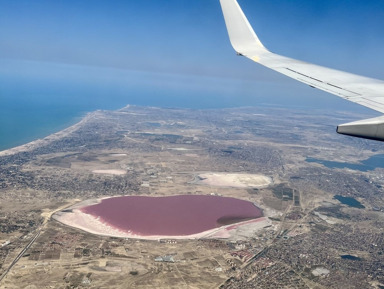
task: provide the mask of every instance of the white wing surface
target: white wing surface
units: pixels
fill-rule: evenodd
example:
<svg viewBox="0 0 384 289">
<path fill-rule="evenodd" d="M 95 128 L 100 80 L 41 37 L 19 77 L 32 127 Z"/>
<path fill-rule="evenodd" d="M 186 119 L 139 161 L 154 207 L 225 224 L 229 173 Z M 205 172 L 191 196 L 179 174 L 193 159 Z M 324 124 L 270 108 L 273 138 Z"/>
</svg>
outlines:
<svg viewBox="0 0 384 289">
<path fill-rule="evenodd" d="M 246 57 L 260 64 L 313 87 L 317 88 L 380 112 L 384 113 L 384 81 L 361 76 L 328 68 L 312 64 L 275 54 L 266 49 L 253 30 L 247 19 L 236 0 L 220 0 L 221 5 L 230 40 L 233 47 L 238 54 Z M 383 117 L 341 125 L 338 126 L 338 132 L 344 134 L 365 138 L 380 140 L 384 141 L 384 117 Z"/>
</svg>

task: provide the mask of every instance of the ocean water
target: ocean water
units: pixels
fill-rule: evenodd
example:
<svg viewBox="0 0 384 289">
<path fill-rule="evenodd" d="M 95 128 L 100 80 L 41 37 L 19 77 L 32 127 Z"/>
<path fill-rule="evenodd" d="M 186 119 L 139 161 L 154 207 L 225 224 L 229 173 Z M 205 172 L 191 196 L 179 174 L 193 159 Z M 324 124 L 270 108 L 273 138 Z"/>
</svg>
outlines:
<svg viewBox="0 0 384 289">
<path fill-rule="evenodd" d="M 81 111 L 81 107 L 76 107 L 63 105 L 59 105 L 27 101 L 17 101 L 11 102 L 1 100 L 0 117 L 0 150 L 2 150 L 23 144 L 39 138 L 42 138 L 50 134 L 63 129 L 79 121 L 86 111 Z"/>
<path fill-rule="evenodd" d="M 92 70 L 93 76 L 89 71 L 71 67 L 48 67 L 47 70 L 53 70 L 53 75 L 34 75 L 32 69 L 35 64 L 24 65 L 17 71 L 10 75 L 0 71 L 0 150 L 2 150 L 26 143 L 35 139 L 44 137 L 77 122 L 88 112 L 98 109 L 118 109 L 128 104 L 149 105 L 155 105 L 159 103 L 154 98 L 151 102 L 147 96 L 152 87 L 141 84 L 134 80 L 134 74 L 126 75 L 127 79 L 125 84 L 119 79 L 114 81 L 103 75 Z M 141 86 L 141 93 L 137 92 Z M 126 83 L 131 83 L 130 88 Z M 152 95 L 157 95 L 155 90 Z"/>
<path fill-rule="evenodd" d="M 77 122 L 88 112 L 98 109 L 104 109 L 108 110 L 121 108 L 129 104 L 134 105 L 168 107 L 207 108 L 227 107 L 234 106 L 235 102 L 240 105 L 246 103 L 246 93 L 241 97 L 233 98 L 233 92 L 243 85 L 242 81 L 234 81 L 230 84 L 225 80 L 209 77 L 175 75 L 162 73 L 135 71 L 129 71 L 107 68 L 82 67 L 70 65 L 44 64 L 32 62 L 0 61 L 0 151 L 41 138 L 65 128 Z"/>
<path fill-rule="evenodd" d="M 252 79 L 245 80 L 241 78 L 216 77 L 204 75 L 182 74 L 172 74 L 161 72 L 134 71 L 102 67 L 93 67 L 24 61 L 0 60 L 0 151 L 41 138 L 65 128 L 79 121 L 86 113 L 99 109 L 113 110 L 121 108 L 129 104 L 133 105 L 167 107 L 195 108 L 200 109 L 249 106 L 270 106 L 319 108 L 324 107 L 329 108 L 330 102 L 316 97 L 312 99 L 307 97 L 308 90 L 303 89 L 301 94 L 284 86 L 285 93 L 277 83 L 256 81 Z M 338 98 L 331 96 L 329 99 L 340 106 Z M 317 91 L 310 89 L 311 93 L 316 95 Z"/>
</svg>

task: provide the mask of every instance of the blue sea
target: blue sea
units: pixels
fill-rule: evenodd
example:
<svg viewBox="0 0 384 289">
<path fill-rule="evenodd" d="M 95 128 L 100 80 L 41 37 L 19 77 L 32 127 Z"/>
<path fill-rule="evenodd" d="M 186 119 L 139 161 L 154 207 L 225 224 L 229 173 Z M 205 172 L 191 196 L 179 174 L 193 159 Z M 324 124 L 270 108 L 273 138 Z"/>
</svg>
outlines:
<svg viewBox="0 0 384 289">
<path fill-rule="evenodd" d="M 88 112 L 98 109 L 112 110 L 121 108 L 129 104 L 133 105 L 167 107 L 196 108 L 200 109 L 251 106 L 269 106 L 274 105 L 298 107 L 329 108 L 329 100 L 337 104 L 338 98 L 332 96 L 321 103 L 315 96 L 312 100 L 305 95 L 309 91 L 304 89 L 301 95 L 295 92 L 296 84 L 292 83 L 292 90 L 284 86 L 285 92 L 281 92 L 281 86 L 270 82 L 262 82 L 249 79 L 222 77 L 177 73 L 167 73 L 160 71 L 135 71 L 104 67 L 88 67 L 65 64 L 45 63 L 28 61 L 0 60 L 0 151 L 41 138 L 65 128 L 77 122 Z"/>
</svg>

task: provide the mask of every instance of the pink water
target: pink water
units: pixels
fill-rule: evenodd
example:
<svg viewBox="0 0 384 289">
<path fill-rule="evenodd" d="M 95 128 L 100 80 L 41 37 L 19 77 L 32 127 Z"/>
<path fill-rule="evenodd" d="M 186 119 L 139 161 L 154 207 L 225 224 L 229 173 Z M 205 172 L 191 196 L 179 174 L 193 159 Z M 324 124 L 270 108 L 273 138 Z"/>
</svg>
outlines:
<svg viewBox="0 0 384 289">
<path fill-rule="evenodd" d="M 99 217 L 101 221 L 117 229 L 144 236 L 154 235 L 173 236 L 189 235 L 198 233 L 219 227 L 223 225 L 231 224 L 250 219 L 258 218 L 262 216 L 262 211 L 250 202 L 232 198 L 214 196 L 190 195 L 179 195 L 181 196 L 159 197 L 151 197 L 131 196 L 117 197 L 102 200 L 99 204 L 83 207 L 81 211 L 96 217 Z"/>
</svg>

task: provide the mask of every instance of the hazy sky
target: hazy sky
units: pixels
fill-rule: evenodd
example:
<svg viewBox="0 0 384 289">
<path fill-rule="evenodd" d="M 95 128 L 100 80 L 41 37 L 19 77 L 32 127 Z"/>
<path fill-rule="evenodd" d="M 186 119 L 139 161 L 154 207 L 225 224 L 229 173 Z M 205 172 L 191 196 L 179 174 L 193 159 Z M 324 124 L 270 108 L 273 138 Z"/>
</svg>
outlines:
<svg viewBox="0 0 384 289">
<path fill-rule="evenodd" d="M 194 93 L 217 99 L 221 96 L 232 106 L 239 99 L 238 105 L 255 105 L 258 99 L 264 100 L 285 97 L 292 98 L 293 103 L 317 103 L 319 98 L 323 105 L 345 103 L 336 101 L 334 96 L 329 96 L 288 79 L 236 55 L 230 45 L 218 0 L 135 0 L 110 1 L 100 0 L 11 0 L 0 0 L 0 92 L 4 96 L 13 91 L 15 96 L 26 90 L 36 90 L 29 98 L 33 98 L 47 87 L 58 86 L 62 93 L 52 93 L 52 97 L 63 98 L 63 102 L 80 92 L 84 85 L 94 85 L 102 98 L 109 94 L 138 94 L 148 98 L 147 104 L 151 105 L 151 98 L 147 95 L 153 92 L 157 99 L 152 105 L 161 105 L 162 101 L 189 92 L 185 98 L 186 104 L 195 102 L 190 96 Z M 273 52 L 315 63 L 377 78 L 384 79 L 384 0 L 310 0 L 238 0 L 263 43 Z M 39 83 L 39 88 L 29 87 L 32 83 Z M 149 91 L 148 86 L 157 89 Z"/>
</svg>

